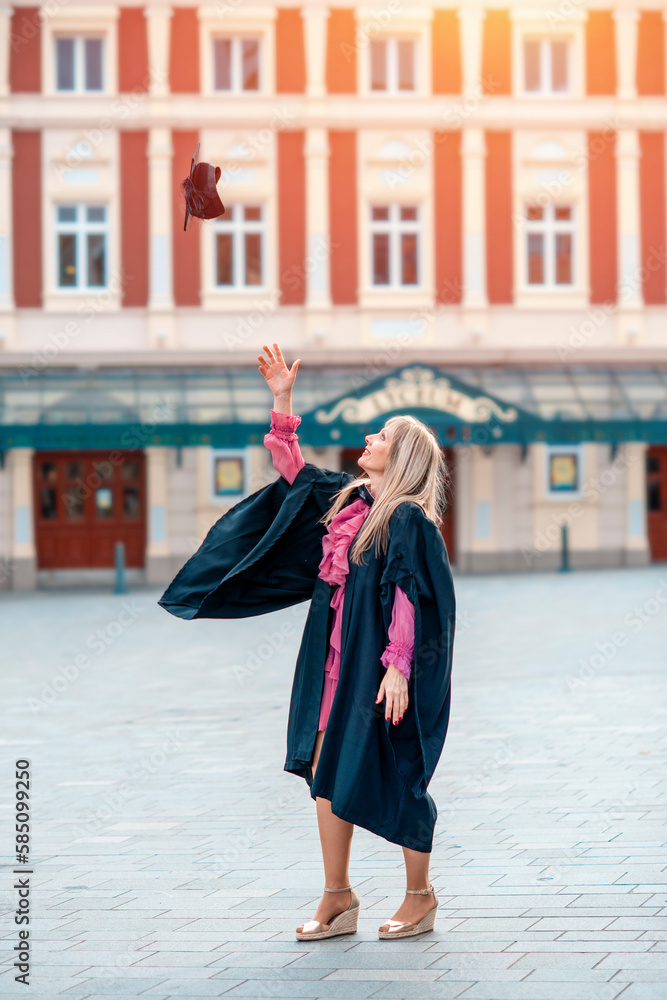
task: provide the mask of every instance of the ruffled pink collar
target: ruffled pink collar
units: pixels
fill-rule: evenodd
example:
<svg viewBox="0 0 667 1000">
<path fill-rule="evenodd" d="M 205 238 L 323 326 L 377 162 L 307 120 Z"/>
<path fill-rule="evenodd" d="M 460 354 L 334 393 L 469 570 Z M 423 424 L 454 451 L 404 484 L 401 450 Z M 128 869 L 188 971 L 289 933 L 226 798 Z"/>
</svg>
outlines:
<svg viewBox="0 0 667 1000">
<path fill-rule="evenodd" d="M 338 512 L 329 524 L 327 533 L 322 539 L 323 556 L 319 565 L 318 576 L 330 584 L 343 584 L 349 571 L 348 552 L 350 546 L 360 527 L 371 508 L 363 499 L 358 498 Z"/>
</svg>

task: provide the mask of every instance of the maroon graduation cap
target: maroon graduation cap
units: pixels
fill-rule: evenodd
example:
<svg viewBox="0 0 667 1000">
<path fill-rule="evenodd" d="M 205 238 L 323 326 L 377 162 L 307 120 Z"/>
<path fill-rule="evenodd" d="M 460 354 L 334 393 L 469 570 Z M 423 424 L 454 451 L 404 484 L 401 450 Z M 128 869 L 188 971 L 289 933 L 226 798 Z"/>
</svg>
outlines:
<svg viewBox="0 0 667 1000">
<path fill-rule="evenodd" d="M 183 183 L 182 188 L 185 199 L 185 209 L 184 230 L 187 230 L 188 222 L 191 215 L 203 219 L 211 219 L 216 218 L 225 213 L 225 208 L 218 194 L 216 185 L 221 175 L 221 168 L 208 163 L 197 163 L 200 146 L 198 142 L 191 164 L 190 173 Z"/>
</svg>

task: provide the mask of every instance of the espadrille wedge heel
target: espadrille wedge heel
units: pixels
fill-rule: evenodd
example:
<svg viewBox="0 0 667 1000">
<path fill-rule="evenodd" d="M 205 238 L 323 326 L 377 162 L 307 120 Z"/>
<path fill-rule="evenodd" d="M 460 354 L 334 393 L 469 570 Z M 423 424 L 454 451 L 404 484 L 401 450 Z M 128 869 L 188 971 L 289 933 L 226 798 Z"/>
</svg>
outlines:
<svg viewBox="0 0 667 1000">
<path fill-rule="evenodd" d="M 360 899 L 353 887 L 349 886 L 342 889 L 330 889 L 325 887 L 325 891 L 336 892 L 351 891 L 351 902 L 348 908 L 334 917 L 332 921 L 328 924 L 317 921 L 308 921 L 295 930 L 297 940 L 321 939 L 343 934 L 353 933 L 357 931 L 358 918 L 360 909 Z"/>
<path fill-rule="evenodd" d="M 418 923 L 410 922 L 404 922 L 392 919 L 387 920 L 378 930 L 379 938 L 390 939 L 411 936 L 433 930 L 438 903 L 432 883 L 429 888 L 420 890 L 405 890 L 411 894 L 422 894 L 433 893 L 435 904 Z"/>
</svg>

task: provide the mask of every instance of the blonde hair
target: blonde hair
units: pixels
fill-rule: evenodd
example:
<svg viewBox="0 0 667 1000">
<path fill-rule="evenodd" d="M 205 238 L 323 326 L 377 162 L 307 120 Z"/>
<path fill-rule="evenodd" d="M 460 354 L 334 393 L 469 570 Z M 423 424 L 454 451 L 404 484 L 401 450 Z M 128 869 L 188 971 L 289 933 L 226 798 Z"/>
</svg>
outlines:
<svg viewBox="0 0 667 1000">
<path fill-rule="evenodd" d="M 357 565 L 364 564 L 363 555 L 375 542 L 375 556 L 386 552 L 389 533 L 389 520 L 396 509 L 402 502 L 411 501 L 419 505 L 427 517 L 439 525 L 439 519 L 446 509 L 450 483 L 449 471 L 436 436 L 426 424 L 411 415 L 400 415 L 389 418 L 384 426 L 391 429 L 390 445 L 380 489 L 374 499 L 370 512 L 366 517 L 349 550 L 349 558 Z M 332 505 L 319 522 L 327 525 L 346 503 L 351 493 L 362 484 L 368 487 L 371 483 L 367 475 L 356 478 L 338 492 Z"/>
</svg>

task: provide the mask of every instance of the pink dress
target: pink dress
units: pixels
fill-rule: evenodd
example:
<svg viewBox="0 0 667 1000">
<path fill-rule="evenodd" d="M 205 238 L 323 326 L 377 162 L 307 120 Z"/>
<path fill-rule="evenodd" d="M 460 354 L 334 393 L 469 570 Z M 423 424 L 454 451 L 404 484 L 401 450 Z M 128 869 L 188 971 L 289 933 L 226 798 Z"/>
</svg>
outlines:
<svg viewBox="0 0 667 1000">
<path fill-rule="evenodd" d="M 325 678 L 317 731 L 326 729 L 339 677 L 344 591 L 346 578 L 349 571 L 348 549 L 371 508 L 360 498 L 341 509 L 330 523 L 322 542 L 323 555 L 317 575 L 328 583 L 337 585 L 331 600 L 331 606 L 334 611 L 329 651 L 325 666 Z M 391 663 L 409 679 L 414 651 L 414 607 L 404 592 L 396 586 L 391 622 L 388 631 L 388 644 L 380 660 L 386 668 Z M 271 430 L 264 436 L 264 443 L 271 452 L 274 467 L 291 484 L 304 463 L 295 431 L 301 421 L 299 416 L 278 413 L 271 409 Z"/>
</svg>

